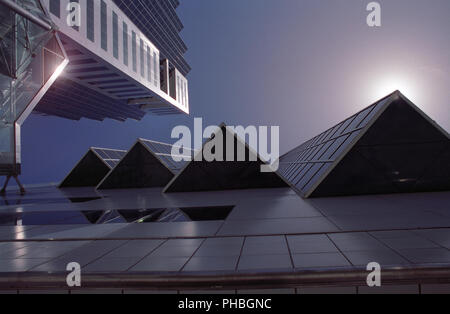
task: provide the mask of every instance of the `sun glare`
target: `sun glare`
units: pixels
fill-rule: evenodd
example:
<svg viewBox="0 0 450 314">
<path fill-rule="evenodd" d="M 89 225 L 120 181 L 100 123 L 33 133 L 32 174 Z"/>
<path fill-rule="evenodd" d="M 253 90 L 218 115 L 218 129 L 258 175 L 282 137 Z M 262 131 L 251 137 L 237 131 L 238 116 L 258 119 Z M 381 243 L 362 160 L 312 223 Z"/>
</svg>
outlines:
<svg viewBox="0 0 450 314">
<path fill-rule="evenodd" d="M 384 77 L 374 83 L 373 88 L 373 92 L 372 92 L 374 99 L 379 99 L 397 90 L 398 90 L 413 102 L 417 99 L 418 95 L 417 92 L 417 88 L 410 78 L 405 77 L 397 76 L 387 76 L 389 77 Z"/>
</svg>

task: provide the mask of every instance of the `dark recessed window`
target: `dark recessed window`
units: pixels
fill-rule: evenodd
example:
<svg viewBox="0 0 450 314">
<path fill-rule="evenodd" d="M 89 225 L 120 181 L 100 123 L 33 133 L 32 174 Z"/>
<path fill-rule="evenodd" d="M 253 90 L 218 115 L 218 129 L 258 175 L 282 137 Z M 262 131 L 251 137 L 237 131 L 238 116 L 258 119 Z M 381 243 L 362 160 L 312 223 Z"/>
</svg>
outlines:
<svg viewBox="0 0 450 314">
<path fill-rule="evenodd" d="M 136 40 L 137 40 L 136 34 L 133 30 L 132 33 L 132 67 L 134 72 L 137 72 L 137 44 Z"/>
<path fill-rule="evenodd" d="M 107 6 L 105 2 L 103 1 L 101 1 L 101 48 L 106 51 L 108 50 L 108 39 L 107 20 Z"/>
<path fill-rule="evenodd" d="M 54 15 L 59 18 L 60 18 L 60 0 L 50 0 L 49 11 Z"/>
<path fill-rule="evenodd" d="M 186 214 L 192 221 L 207 221 L 220 220 L 224 220 L 228 217 L 232 210 L 233 210 L 234 206 L 222 206 L 218 207 L 202 207 L 182 208 L 179 209 Z"/>
<path fill-rule="evenodd" d="M 119 57 L 119 37 L 118 20 L 118 16 L 114 11 L 113 13 L 113 55 L 117 60 Z"/>
<path fill-rule="evenodd" d="M 124 65 L 128 66 L 129 62 L 128 45 L 128 37 L 129 39 L 128 30 L 128 26 L 124 21 L 123 24 L 123 59 Z"/>
<path fill-rule="evenodd" d="M 7 226 L 36 225 L 68 225 L 91 224 L 135 223 L 159 223 L 180 222 L 203 221 L 216 221 L 225 220 L 233 210 L 234 206 L 216 206 L 214 207 L 197 207 L 175 208 L 150 209 L 130 210 L 103 210 L 81 211 L 65 211 L 43 212 L 30 212 L 16 213 L 0 214 L 0 225 Z M 93 200 L 95 198 L 80 198 L 76 199 L 71 199 L 72 202 L 85 202 Z"/>
<path fill-rule="evenodd" d="M 69 198 L 69 200 L 73 203 L 84 203 L 96 200 L 102 199 L 102 197 L 80 197 L 76 198 Z"/>
<path fill-rule="evenodd" d="M 94 42 L 95 40 L 95 23 L 94 18 L 95 20 L 94 4 L 94 0 L 87 0 L 86 8 L 86 12 L 87 12 L 86 16 L 87 30 L 86 28 L 87 33 L 87 37 L 90 41 Z"/>
</svg>

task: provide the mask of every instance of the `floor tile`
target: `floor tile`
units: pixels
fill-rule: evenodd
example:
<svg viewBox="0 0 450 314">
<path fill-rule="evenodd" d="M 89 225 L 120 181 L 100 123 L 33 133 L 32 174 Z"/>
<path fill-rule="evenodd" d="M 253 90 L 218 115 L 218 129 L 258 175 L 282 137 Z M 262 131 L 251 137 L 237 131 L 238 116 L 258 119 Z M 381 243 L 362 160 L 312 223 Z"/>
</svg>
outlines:
<svg viewBox="0 0 450 314">
<path fill-rule="evenodd" d="M 44 263 L 49 260 L 47 259 L 7 259 L 3 260 L 0 260 L 0 272 L 25 272 L 38 265 Z"/>
<path fill-rule="evenodd" d="M 151 256 L 168 257 L 190 257 L 195 253 L 198 248 L 198 246 L 166 246 L 165 244 L 160 247 L 154 251 L 152 252 Z"/>
<path fill-rule="evenodd" d="M 295 268 L 312 268 L 331 267 L 335 267 L 352 266 L 343 255 L 339 253 L 317 253 L 315 254 L 295 254 L 292 256 L 293 258 Z"/>
<path fill-rule="evenodd" d="M 238 260 L 239 256 L 228 256 L 226 257 L 194 257 L 190 259 L 190 260 L 183 270 L 184 271 L 197 271 L 201 272 L 206 271 L 234 271 L 236 267 Z"/>
<path fill-rule="evenodd" d="M 292 254 L 319 253 L 338 252 L 337 248 L 331 240 L 325 235 L 303 235 L 301 236 L 289 236 L 287 237 L 289 245 L 290 250 Z"/>
<path fill-rule="evenodd" d="M 167 257 L 149 256 L 143 260 L 133 267 L 130 271 L 135 272 L 176 272 L 180 271 L 184 264 L 188 261 L 189 257 Z"/>
<path fill-rule="evenodd" d="M 399 253 L 406 258 L 414 263 L 450 263 L 450 251 L 446 249 L 442 248 L 438 248 L 434 249 L 408 249 L 398 250 Z"/>
<path fill-rule="evenodd" d="M 250 237 L 246 238 L 242 253 L 242 255 L 269 255 L 273 254 L 284 255 L 290 254 L 289 253 L 285 237 L 281 236 L 275 237 Z"/>
<path fill-rule="evenodd" d="M 82 268 L 82 272 L 122 272 L 128 270 L 132 266 L 137 263 L 140 259 L 139 257 L 117 258 L 108 258 L 104 257 Z"/>
<path fill-rule="evenodd" d="M 242 248 L 242 244 L 237 244 L 239 245 L 219 245 L 215 246 L 209 245 L 206 246 L 202 245 L 199 250 L 195 253 L 195 257 L 209 257 L 230 256 L 239 256 L 241 253 Z"/>
<path fill-rule="evenodd" d="M 325 218 L 318 217 L 316 218 L 302 218 L 280 219 L 249 220 L 245 221 L 226 221 L 222 228 L 220 229 L 219 234 L 221 236 L 242 236 L 249 235 L 247 236 L 274 234 L 299 234 L 303 233 L 330 232 L 334 232 L 339 231 L 336 226 Z"/>
<path fill-rule="evenodd" d="M 108 258 L 113 258 L 136 257 L 144 257 L 150 253 L 163 243 L 163 240 L 133 240 L 128 242 L 122 246 L 116 249 L 107 255 Z"/>
<path fill-rule="evenodd" d="M 73 250 L 89 243 L 88 241 L 79 241 L 75 242 L 36 242 L 20 250 L 23 254 L 21 258 L 55 258 L 68 253 Z"/>
<path fill-rule="evenodd" d="M 345 256 L 350 260 L 353 265 L 358 266 L 365 266 L 370 263 L 375 262 L 382 266 L 386 266 L 403 265 L 410 263 L 394 251 L 389 251 L 385 250 L 377 251 L 375 250 L 373 251 L 346 252 L 345 251 Z"/>
<path fill-rule="evenodd" d="M 202 245 L 202 247 L 209 247 L 209 246 L 213 247 L 225 245 L 230 246 L 242 246 L 244 239 L 244 237 L 229 237 L 227 238 L 210 238 L 206 239 Z"/>
<path fill-rule="evenodd" d="M 240 261 L 238 266 L 238 270 L 243 270 L 264 269 L 268 270 L 273 269 L 288 269 L 292 268 L 291 260 L 289 255 L 249 255 L 247 256 L 241 256 Z"/>
<path fill-rule="evenodd" d="M 388 246 L 394 249 L 404 249 L 427 248 L 435 248 L 439 247 L 438 245 L 430 241 L 418 236 L 408 236 L 410 237 L 401 238 L 381 239 L 383 240 L 380 240 Z"/>
<path fill-rule="evenodd" d="M 1 243 L 0 246 L 0 258 L 4 258 L 5 257 L 10 258 L 9 256 L 14 257 L 12 256 L 16 256 L 19 254 L 14 254 L 14 251 L 21 249 L 30 244 L 26 242 L 8 242 L 6 243 Z"/>
<path fill-rule="evenodd" d="M 380 250 L 389 250 L 386 246 L 379 241 L 372 237 L 366 233 L 342 233 L 340 234 L 331 234 L 329 235 L 331 239 L 341 251 L 345 252 L 352 251 Z"/>
</svg>

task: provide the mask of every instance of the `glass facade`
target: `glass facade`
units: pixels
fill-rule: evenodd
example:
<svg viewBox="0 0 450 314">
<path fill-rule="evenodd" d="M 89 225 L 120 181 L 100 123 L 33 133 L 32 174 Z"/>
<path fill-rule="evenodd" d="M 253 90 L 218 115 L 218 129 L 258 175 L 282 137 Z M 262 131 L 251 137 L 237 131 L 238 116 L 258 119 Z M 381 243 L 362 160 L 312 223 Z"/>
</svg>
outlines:
<svg viewBox="0 0 450 314">
<path fill-rule="evenodd" d="M 179 149 L 180 153 L 180 157 L 184 157 L 182 161 L 175 161 L 172 157 L 172 150 L 174 146 L 169 144 L 142 139 L 139 141 L 156 155 L 159 157 L 159 158 L 172 172 L 177 173 L 181 171 L 186 164 L 186 161 L 192 160 L 194 156 L 197 151 L 194 150 L 187 147 L 179 147 L 175 146 L 176 149 Z"/>
<path fill-rule="evenodd" d="M 179 71 L 175 70 L 175 86 L 171 88 L 175 88 L 176 93 L 172 96 L 176 98 L 176 99 L 183 107 L 187 107 L 188 105 L 188 94 L 187 82 L 185 78 L 181 75 Z"/>
<path fill-rule="evenodd" d="M 129 39 L 128 30 L 128 26 L 124 21 L 123 24 L 123 59 L 124 65 L 128 66 L 129 64 L 129 56 L 128 51 Z"/>
<path fill-rule="evenodd" d="M 167 108 L 156 108 L 146 104 L 126 108 L 127 116 L 139 116 L 147 113 L 170 114 L 185 110 L 186 106 L 181 106 L 182 103 L 187 104 L 186 95 L 186 86 L 179 84 L 180 99 L 176 103 L 176 87 L 177 83 L 170 73 L 178 67 L 165 55 L 155 45 L 136 24 L 133 16 L 129 16 L 121 7 L 117 8 L 113 0 L 77 0 L 82 6 L 82 23 L 79 34 L 74 33 L 66 23 L 67 12 L 64 8 L 71 0 L 59 2 L 61 11 L 59 19 L 53 16 L 59 31 L 66 36 L 67 44 L 74 59 L 65 72 L 77 79 L 82 80 L 91 85 L 101 85 L 105 82 L 126 83 L 124 88 L 119 84 L 98 87 L 116 100 L 119 107 L 122 99 L 149 94 L 150 95 L 157 94 L 161 91 L 172 97 L 161 99 L 162 103 L 168 105 Z M 72 111 L 67 111 L 57 106 L 52 106 L 56 98 L 61 96 L 55 95 L 44 99 L 36 110 L 48 114 L 76 120 L 80 115 L 84 118 L 89 110 L 84 107 L 80 110 L 74 106 Z M 105 113 L 118 119 L 122 119 L 120 111 L 106 109 L 99 115 L 97 110 L 88 117 L 100 121 Z M 85 44 L 88 51 L 71 47 L 72 41 Z M 51 4 L 50 0 L 45 0 L 48 11 Z M 141 10 L 146 10 L 146 5 L 142 5 Z M 145 85 L 146 86 L 138 86 L 137 81 Z M 92 66 L 99 62 L 102 66 Z M 129 5 L 136 5 L 130 1 Z M 146 18 L 151 18 L 149 13 Z M 88 100 L 94 102 L 93 98 Z"/>
<path fill-rule="evenodd" d="M 150 83 L 152 80 L 152 57 L 151 50 L 150 46 L 147 46 L 147 79 Z"/>
<path fill-rule="evenodd" d="M 339 157 L 345 152 L 379 111 L 386 105 L 389 98 L 381 101 L 369 107 L 310 140 L 280 158 L 280 173 L 299 191 L 306 196 L 315 185 L 330 168 Z"/>
<path fill-rule="evenodd" d="M 87 38 L 93 42 L 95 42 L 95 17 L 94 4 L 94 0 L 87 0 L 86 5 L 86 20 L 87 26 L 86 24 L 87 30 Z"/>
<path fill-rule="evenodd" d="M 50 13 L 51 13 L 59 18 L 60 18 L 61 10 L 60 4 L 60 0 L 50 0 L 49 7 L 49 9 Z"/>
<path fill-rule="evenodd" d="M 0 54 L 10 58 L 0 58 L 0 89 L 1 93 L 0 104 L 0 175 L 20 175 L 20 128 L 22 123 L 39 101 L 38 94 L 56 71 L 65 60 L 63 51 L 52 30 L 45 29 L 13 11 L 0 3 L 0 18 L 3 22 L 0 27 L 3 35 L 0 40 Z M 39 4 L 32 2 L 24 3 L 23 8 L 45 22 L 45 15 Z"/>
<path fill-rule="evenodd" d="M 185 77 L 191 69 L 184 56 L 187 50 L 187 47 L 180 36 L 183 26 L 177 15 L 176 10 L 180 1 L 164 0 L 138 0 L 134 1 L 126 0 L 112 0 L 132 21 L 139 29 L 156 47 L 160 52 L 163 60 L 167 58 Z"/>
<path fill-rule="evenodd" d="M 136 72 L 137 72 L 137 41 L 136 34 L 133 30 L 132 32 L 132 63 L 133 71 Z"/>
<path fill-rule="evenodd" d="M 154 67 L 153 65 L 154 73 L 154 84 L 155 86 L 159 86 L 159 78 L 160 74 L 159 69 L 159 62 L 158 57 L 156 52 L 153 53 L 153 57 Z"/>
<path fill-rule="evenodd" d="M 113 24 L 112 22 L 113 30 L 113 55 L 117 60 L 119 57 L 119 39 L 118 20 L 118 16 L 114 11 L 112 15 L 113 17 Z"/>
<path fill-rule="evenodd" d="M 145 45 L 143 40 L 141 38 L 140 40 L 140 68 L 141 76 L 144 77 L 145 77 Z"/>
<path fill-rule="evenodd" d="M 106 3 L 102 0 L 101 1 L 101 48 L 105 50 L 106 52 L 108 49 L 108 39 L 107 20 L 107 7 Z"/>
</svg>

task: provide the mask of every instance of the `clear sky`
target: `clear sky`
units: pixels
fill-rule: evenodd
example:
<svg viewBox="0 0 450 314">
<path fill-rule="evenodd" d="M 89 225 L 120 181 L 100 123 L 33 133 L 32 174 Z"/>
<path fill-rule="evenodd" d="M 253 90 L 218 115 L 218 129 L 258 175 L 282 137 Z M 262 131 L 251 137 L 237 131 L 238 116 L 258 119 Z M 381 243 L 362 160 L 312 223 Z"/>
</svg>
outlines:
<svg viewBox="0 0 450 314">
<path fill-rule="evenodd" d="M 182 0 L 178 12 L 185 26 L 182 36 L 189 48 L 187 59 L 193 69 L 189 75 L 191 116 L 147 117 L 141 121 L 128 121 L 124 123 L 112 121 L 97 122 L 86 120 L 75 122 L 58 118 L 33 115 L 25 122 L 22 131 L 22 179 L 26 184 L 60 182 L 90 146 L 128 149 L 138 137 L 169 141 L 172 128 L 180 124 L 191 126 L 194 117 L 203 117 L 207 124 L 226 123 L 230 125 L 280 125 L 282 153 L 300 144 L 396 89 L 400 90 L 449 132 L 450 125 L 450 0 L 382 0 L 382 26 L 376 29 L 368 27 L 366 23 L 368 0 Z"/>
</svg>

